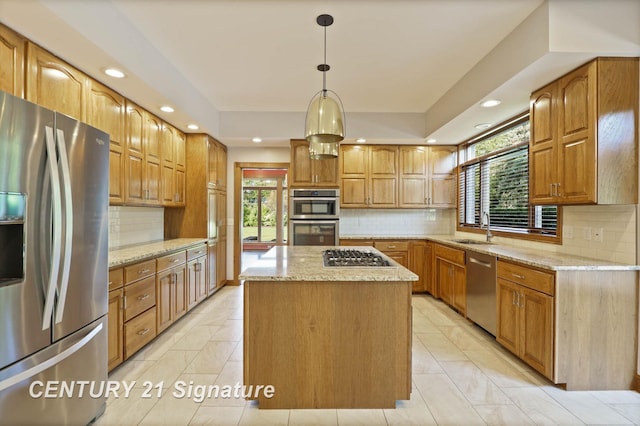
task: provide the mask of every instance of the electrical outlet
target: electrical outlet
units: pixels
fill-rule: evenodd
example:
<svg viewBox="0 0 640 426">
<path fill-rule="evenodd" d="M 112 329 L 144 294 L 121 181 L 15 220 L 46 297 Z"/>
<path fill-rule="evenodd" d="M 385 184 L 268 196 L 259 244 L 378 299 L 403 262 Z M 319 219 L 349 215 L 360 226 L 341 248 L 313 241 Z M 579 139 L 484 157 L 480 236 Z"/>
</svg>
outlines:
<svg viewBox="0 0 640 426">
<path fill-rule="evenodd" d="M 572 226 L 564 226 L 563 229 L 563 237 L 566 239 L 573 239 L 574 237 L 574 230 Z"/>
<path fill-rule="evenodd" d="M 592 228 L 590 227 L 584 227 L 583 230 L 583 239 L 588 241 L 592 240 Z"/>
<path fill-rule="evenodd" d="M 596 228 L 594 231 L 594 241 L 598 242 L 602 242 L 603 240 L 603 228 Z"/>
</svg>

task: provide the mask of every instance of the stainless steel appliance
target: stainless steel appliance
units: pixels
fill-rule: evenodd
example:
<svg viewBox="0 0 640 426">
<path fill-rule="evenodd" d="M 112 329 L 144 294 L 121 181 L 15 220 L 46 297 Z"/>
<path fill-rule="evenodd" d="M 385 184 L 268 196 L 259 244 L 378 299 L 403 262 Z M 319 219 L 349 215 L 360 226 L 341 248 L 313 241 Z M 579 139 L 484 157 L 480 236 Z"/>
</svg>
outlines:
<svg viewBox="0 0 640 426">
<path fill-rule="evenodd" d="M 339 189 L 290 189 L 289 198 L 289 213 L 288 228 L 289 241 L 291 245 L 321 245 L 334 246 L 339 244 L 339 214 L 340 194 Z"/>
<path fill-rule="evenodd" d="M 108 172 L 109 136 L 75 120 L 0 91 L 0 424 L 87 424 L 103 412 L 106 400 L 98 388 L 107 378 L 107 323 L 108 295 L 107 290 L 108 258 Z M 67 393 L 59 397 L 45 397 L 44 389 L 57 383 L 58 387 L 67 386 Z M 86 387 L 81 393 L 79 381 L 87 381 Z"/>
<path fill-rule="evenodd" d="M 466 309 L 468 319 L 474 322 L 490 333 L 495 336 L 497 327 L 496 296 L 496 257 L 467 250 L 466 255 L 467 278 Z"/>
<path fill-rule="evenodd" d="M 366 251 L 354 249 L 349 249 L 336 248 L 332 249 L 323 250 L 323 266 L 328 267 L 393 267 L 394 265 L 387 259 L 383 255 L 375 253 L 371 251 Z"/>
</svg>

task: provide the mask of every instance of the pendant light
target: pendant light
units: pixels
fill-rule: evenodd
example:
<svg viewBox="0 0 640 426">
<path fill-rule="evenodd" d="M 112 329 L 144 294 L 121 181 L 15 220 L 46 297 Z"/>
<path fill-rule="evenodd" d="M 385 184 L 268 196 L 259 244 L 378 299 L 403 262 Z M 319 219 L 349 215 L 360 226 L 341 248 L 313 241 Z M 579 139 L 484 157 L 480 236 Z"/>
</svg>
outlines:
<svg viewBox="0 0 640 426">
<path fill-rule="evenodd" d="M 345 117 L 341 100 L 335 92 L 326 89 L 326 72 L 330 70 L 330 66 L 326 62 L 326 28 L 333 23 L 333 16 L 324 14 L 317 17 L 316 22 L 324 28 L 324 63 L 317 66 L 318 71 L 323 72 L 323 88 L 312 97 L 307 111 L 305 127 L 305 137 L 309 144 L 310 158 L 315 159 L 338 157 L 338 143 L 344 139 Z"/>
</svg>

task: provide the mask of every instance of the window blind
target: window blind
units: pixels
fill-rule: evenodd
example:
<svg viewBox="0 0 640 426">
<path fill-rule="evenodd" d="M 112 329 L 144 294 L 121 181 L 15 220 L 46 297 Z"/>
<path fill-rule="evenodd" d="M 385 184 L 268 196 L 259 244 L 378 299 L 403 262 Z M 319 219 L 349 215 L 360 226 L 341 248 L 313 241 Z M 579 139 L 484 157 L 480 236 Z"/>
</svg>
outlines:
<svg viewBox="0 0 640 426">
<path fill-rule="evenodd" d="M 529 184 L 528 155 L 528 146 L 522 145 L 510 150 L 502 151 L 493 156 L 489 155 L 476 162 L 472 162 L 461 167 L 459 178 L 459 223 L 463 226 L 480 227 L 484 222 L 484 211 L 489 213 L 492 228 L 523 232 L 522 231 L 554 234 L 557 227 L 557 206 L 530 206 L 528 196 Z"/>
</svg>

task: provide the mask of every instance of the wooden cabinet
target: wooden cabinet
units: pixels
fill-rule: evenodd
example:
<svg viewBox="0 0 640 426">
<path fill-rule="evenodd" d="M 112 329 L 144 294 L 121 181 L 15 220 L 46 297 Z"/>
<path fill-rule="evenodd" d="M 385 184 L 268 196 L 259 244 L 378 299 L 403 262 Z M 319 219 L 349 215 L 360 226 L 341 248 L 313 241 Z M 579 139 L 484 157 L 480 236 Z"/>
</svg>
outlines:
<svg viewBox="0 0 640 426">
<path fill-rule="evenodd" d="M 412 291 L 414 293 L 428 292 L 436 297 L 438 297 L 434 290 L 433 279 L 433 270 L 432 266 L 433 262 L 433 243 L 426 241 L 417 240 L 409 243 L 408 269 L 417 274 L 419 278 L 418 281 L 413 282 Z"/>
<path fill-rule="evenodd" d="M 399 207 L 408 208 L 443 207 L 450 208 L 456 206 L 455 193 L 456 178 L 455 174 L 457 151 L 457 147 L 445 146 L 435 146 L 431 147 L 419 146 L 399 146 L 399 153 L 400 162 L 399 171 Z"/>
<path fill-rule="evenodd" d="M 638 58 L 597 58 L 533 93 L 530 101 L 531 139 L 529 147 L 530 175 L 530 201 L 535 204 L 635 204 L 637 200 L 637 180 L 638 172 L 637 157 L 638 135 L 637 123 L 638 107 Z"/>
<path fill-rule="evenodd" d="M 0 90 L 4 91 L 18 97 L 24 97 L 24 61 L 27 41 L 23 37 L 4 26 L 0 24 Z"/>
<path fill-rule="evenodd" d="M 83 122 L 87 122 L 87 94 L 89 86 L 89 81 L 86 75 L 35 44 L 28 42 L 27 47 L 26 92 L 26 99 L 41 106 L 70 116 Z"/>
<path fill-rule="evenodd" d="M 165 237 L 169 238 L 192 237 L 209 239 L 206 270 L 208 279 L 207 292 L 208 296 L 216 291 L 226 280 L 226 147 L 207 134 L 188 134 L 186 138 L 186 151 L 185 161 L 189 166 L 189 172 L 186 176 L 185 191 L 185 198 L 189 200 L 185 208 L 181 209 L 165 209 Z"/>
<path fill-rule="evenodd" d="M 157 206 L 161 205 L 161 132 L 162 122 L 156 117 L 129 101 L 126 101 L 126 128 L 125 173 L 125 203 L 133 205 L 152 205 Z"/>
<path fill-rule="evenodd" d="M 109 163 L 109 201 L 110 205 L 124 204 L 124 187 L 125 175 L 124 171 L 125 145 L 125 98 L 102 84 L 94 80 L 90 80 L 90 87 L 88 93 L 88 124 L 109 134 L 110 140 Z"/>
<path fill-rule="evenodd" d="M 339 183 L 338 158 L 332 158 L 315 160 L 310 158 L 309 153 L 309 142 L 305 140 L 290 140 L 290 156 L 289 187 L 338 187 Z"/>
<path fill-rule="evenodd" d="M 340 169 L 341 199 L 341 207 L 350 208 L 360 207 L 379 208 L 392 208 L 398 206 L 398 147 L 383 145 L 368 146 L 358 145 L 341 145 L 339 161 Z"/>
<path fill-rule="evenodd" d="M 408 241 L 391 241 L 381 240 L 379 241 L 374 241 L 373 246 L 377 249 L 397 262 L 401 265 L 408 268 L 409 262 L 409 245 Z"/>
<path fill-rule="evenodd" d="M 124 361 L 124 339 L 123 335 L 124 315 L 124 296 L 123 292 L 124 276 L 122 268 L 118 268 L 109 271 L 109 286 L 108 309 L 108 323 L 107 327 L 108 337 L 108 370 L 110 371 Z"/>
<path fill-rule="evenodd" d="M 207 258 L 207 246 L 203 244 L 187 251 L 187 283 L 188 305 L 189 310 L 194 307 L 204 299 L 207 295 L 207 272 L 206 268 Z"/>
<path fill-rule="evenodd" d="M 156 279 L 157 309 L 157 318 L 156 325 L 158 332 L 162 332 L 175 321 L 186 313 L 188 309 L 188 298 L 186 268 L 186 251 L 181 251 L 173 254 L 164 256 L 157 259 L 158 271 Z"/>
<path fill-rule="evenodd" d="M 130 357 L 147 343 L 154 339 L 156 335 L 155 315 L 156 297 L 154 285 L 156 269 L 155 260 L 147 260 L 123 268 L 124 273 L 123 302 L 123 318 L 124 322 L 122 330 L 124 341 L 124 360 Z"/>
<path fill-rule="evenodd" d="M 435 281 L 439 297 L 446 303 L 458 310 L 462 315 L 466 315 L 466 278 L 465 251 L 438 244 L 434 244 L 435 271 Z"/>
<path fill-rule="evenodd" d="M 226 190 L 227 156 L 227 148 L 222 144 L 213 138 L 208 136 L 207 140 L 208 146 L 208 162 L 207 166 L 208 186 L 213 189 Z"/>
<path fill-rule="evenodd" d="M 500 343 L 546 377 L 553 379 L 554 329 L 554 296 L 555 286 L 553 274 L 498 260 L 498 276 L 497 295 L 498 317 L 496 339 Z"/>
<path fill-rule="evenodd" d="M 185 204 L 185 174 L 186 170 L 185 149 L 186 136 L 176 128 L 166 123 L 162 123 L 162 180 L 161 184 L 162 192 L 162 204 L 166 207 L 183 207 Z"/>
</svg>

